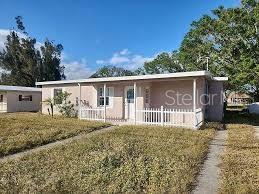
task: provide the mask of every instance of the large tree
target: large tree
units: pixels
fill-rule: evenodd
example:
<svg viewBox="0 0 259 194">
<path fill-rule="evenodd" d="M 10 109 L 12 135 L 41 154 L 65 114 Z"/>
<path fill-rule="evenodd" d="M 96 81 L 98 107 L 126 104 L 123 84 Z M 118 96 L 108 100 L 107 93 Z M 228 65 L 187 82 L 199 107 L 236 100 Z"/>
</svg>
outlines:
<svg viewBox="0 0 259 194">
<path fill-rule="evenodd" d="M 172 53 L 168 53 L 164 52 L 158 55 L 157 55 L 155 59 L 149 62 L 145 62 L 143 71 L 147 74 L 154 74 L 167 73 L 171 73 L 185 71 L 185 67 L 184 66 L 179 60 L 178 53 L 177 51 L 173 51 Z"/>
<path fill-rule="evenodd" d="M 255 100 L 259 100 L 259 30 L 258 32 L 259 24 L 259 3 L 255 0 L 243 0 L 241 7 L 231 8 L 227 9 L 223 7 L 213 10 L 213 16 L 204 15 L 198 22 L 193 22 L 191 30 L 184 39 L 180 48 L 180 59 L 182 63 L 188 64 L 188 70 L 198 70 L 203 68 L 204 60 L 199 60 L 209 56 L 209 69 L 214 75 L 221 76 L 228 76 L 230 79 L 230 89 L 237 90 L 242 90 L 252 94 L 255 98 Z"/>
<path fill-rule="evenodd" d="M 242 90 L 253 95 L 255 100 L 259 100 L 259 2 L 255 0 L 243 0 L 240 7 L 228 8 L 220 7 L 212 11 L 212 15 L 205 15 L 200 19 L 192 23 L 191 28 L 183 40 L 178 52 L 173 55 L 177 60 L 169 58 L 170 54 L 161 54 L 154 60 L 145 64 L 145 70 L 149 73 L 156 73 L 171 72 L 185 70 L 189 71 L 196 70 L 202 70 L 206 69 L 207 59 L 209 63 L 209 70 L 216 76 L 229 76 L 229 89 L 234 90 Z M 178 64 L 184 64 L 179 66 L 180 70 L 177 65 Z M 175 65 L 174 61 L 178 61 Z"/>
<path fill-rule="evenodd" d="M 15 18 L 19 32 L 13 30 L 7 37 L 4 50 L 0 52 L 0 66 L 4 71 L 1 76 L 0 80 L 1 84 L 13 85 L 28 86 L 35 86 L 35 82 L 39 81 L 60 80 L 65 78 L 64 71 L 64 67 L 60 63 L 61 52 L 63 48 L 60 44 L 56 45 L 52 42 L 48 40 L 45 41 L 44 45 L 40 46 L 40 49 L 36 47 L 36 39 L 29 37 L 26 31 L 22 21 L 22 17 L 19 16 Z"/>
<path fill-rule="evenodd" d="M 134 75 L 134 72 L 125 69 L 120 67 L 112 66 L 108 65 L 110 66 L 104 66 L 98 69 L 94 74 L 90 76 L 91 78 L 108 77 L 115 77 L 126 76 L 130 76 Z"/>
</svg>

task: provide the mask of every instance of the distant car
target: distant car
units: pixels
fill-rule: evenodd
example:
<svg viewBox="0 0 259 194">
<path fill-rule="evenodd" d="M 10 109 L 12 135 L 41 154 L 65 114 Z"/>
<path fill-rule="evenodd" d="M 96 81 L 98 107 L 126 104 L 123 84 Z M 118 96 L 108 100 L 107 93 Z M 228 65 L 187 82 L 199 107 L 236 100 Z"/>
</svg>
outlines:
<svg viewBox="0 0 259 194">
<path fill-rule="evenodd" d="M 252 104 L 248 106 L 249 113 L 252 113 L 259 114 L 259 102 L 254 102 L 256 103 L 252 103 Z"/>
</svg>

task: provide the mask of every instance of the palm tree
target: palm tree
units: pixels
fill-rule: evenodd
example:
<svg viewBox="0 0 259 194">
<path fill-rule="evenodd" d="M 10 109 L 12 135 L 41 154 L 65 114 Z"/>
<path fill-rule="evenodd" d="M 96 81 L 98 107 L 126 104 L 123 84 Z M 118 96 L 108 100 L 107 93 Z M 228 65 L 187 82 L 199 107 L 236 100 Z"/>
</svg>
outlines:
<svg viewBox="0 0 259 194">
<path fill-rule="evenodd" d="M 51 115 L 53 118 L 53 112 L 54 102 L 54 98 L 49 98 L 51 97 L 48 98 L 42 102 L 45 103 L 50 106 L 51 111 Z M 48 111 L 50 115 L 49 107 L 48 110 Z"/>
</svg>

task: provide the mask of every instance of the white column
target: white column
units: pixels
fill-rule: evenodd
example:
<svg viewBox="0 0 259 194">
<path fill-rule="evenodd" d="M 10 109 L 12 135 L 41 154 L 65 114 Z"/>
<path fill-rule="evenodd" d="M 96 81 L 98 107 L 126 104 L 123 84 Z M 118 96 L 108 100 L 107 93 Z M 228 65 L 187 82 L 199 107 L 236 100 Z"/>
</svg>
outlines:
<svg viewBox="0 0 259 194">
<path fill-rule="evenodd" d="M 137 115 L 136 113 L 137 107 L 137 101 L 136 103 L 137 97 L 137 89 L 136 82 L 134 82 L 134 124 L 136 124 L 137 118 L 136 119 Z"/>
<path fill-rule="evenodd" d="M 79 89 L 79 117 L 78 115 L 79 119 L 81 119 L 82 114 L 81 105 L 81 85 L 82 84 L 78 83 Z"/>
<path fill-rule="evenodd" d="M 196 129 L 196 79 L 194 79 L 193 82 L 193 105 L 194 119 L 194 126 Z"/>
<path fill-rule="evenodd" d="M 164 108 L 165 107 L 161 106 L 161 125 L 164 126 Z"/>
<path fill-rule="evenodd" d="M 105 83 L 103 88 L 104 98 L 104 122 L 106 122 L 106 83 Z"/>
</svg>

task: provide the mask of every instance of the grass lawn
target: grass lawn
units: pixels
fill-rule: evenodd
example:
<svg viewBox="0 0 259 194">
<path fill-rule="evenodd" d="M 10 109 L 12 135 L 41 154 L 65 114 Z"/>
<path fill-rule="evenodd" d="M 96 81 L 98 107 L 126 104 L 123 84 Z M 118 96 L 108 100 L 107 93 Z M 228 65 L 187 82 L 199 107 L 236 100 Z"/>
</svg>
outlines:
<svg viewBox="0 0 259 194">
<path fill-rule="evenodd" d="M 83 139 L 64 145 L 29 155 L 19 159 L 14 159 L 0 163 L 0 189 L 2 192 L 21 193 L 69 193 L 71 192 L 82 193 L 93 192 L 91 193 L 149 192 L 158 193 L 162 192 L 175 193 L 186 193 L 191 190 L 207 152 L 209 142 L 213 137 L 215 133 L 214 129 L 198 130 L 199 131 L 185 129 L 136 126 L 125 126 L 118 127 L 113 131 L 108 132 Z"/>
<path fill-rule="evenodd" d="M 257 140 L 254 133 L 255 131 L 253 127 L 248 125 L 234 124 L 228 124 L 227 127 L 228 131 L 227 148 L 222 158 L 221 173 L 221 188 L 220 193 L 259 193 L 259 140 Z"/>
<path fill-rule="evenodd" d="M 108 124 L 97 122 L 78 121 L 80 120 L 73 118 L 75 119 L 60 117 L 56 117 L 52 118 L 47 115 L 43 115 L 35 113 L 12 113 L 8 114 L 0 114 L 0 157 L 6 155 L 14 153 L 30 148 L 49 143 L 58 140 L 67 138 L 78 134 L 84 132 L 89 132 L 100 128 Z"/>
<path fill-rule="evenodd" d="M 259 116 L 256 114 L 250 114 L 246 112 L 234 111 L 227 111 L 225 117 L 225 122 L 228 124 L 242 124 L 255 125 L 259 125 Z"/>
</svg>

